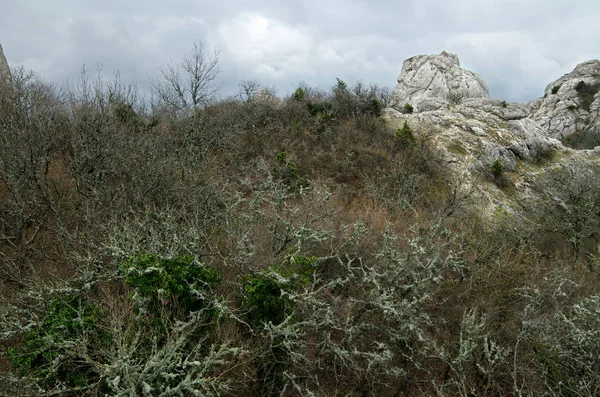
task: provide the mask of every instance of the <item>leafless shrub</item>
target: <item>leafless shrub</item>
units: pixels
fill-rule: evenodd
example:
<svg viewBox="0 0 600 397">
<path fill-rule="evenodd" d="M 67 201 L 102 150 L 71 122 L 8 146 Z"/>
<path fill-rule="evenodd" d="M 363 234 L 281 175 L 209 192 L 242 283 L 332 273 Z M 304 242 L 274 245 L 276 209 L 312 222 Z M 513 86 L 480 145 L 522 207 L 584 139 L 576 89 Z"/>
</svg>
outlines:
<svg viewBox="0 0 600 397">
<path fill-rule="evenodd" d="M 450 104 L 457 105 L 462 103 L 464 99 L 468 97 L 468 92 L 463 90 L 450 90 L 446 95 L 446 99 Z"/>
</svg>

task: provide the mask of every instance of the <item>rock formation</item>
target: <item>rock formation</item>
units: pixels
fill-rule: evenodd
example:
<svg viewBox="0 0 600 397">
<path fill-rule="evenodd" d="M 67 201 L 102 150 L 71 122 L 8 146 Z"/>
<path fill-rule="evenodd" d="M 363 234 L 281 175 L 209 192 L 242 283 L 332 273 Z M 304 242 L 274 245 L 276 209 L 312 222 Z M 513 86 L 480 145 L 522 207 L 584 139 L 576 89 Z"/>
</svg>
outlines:
<svg viewBox="0 0 600 397">
<path fill-rule="evenodd" d="M 474 73 L 460 68 L 458 56 L 444 52 L 440 55 L 414 57 L 405 61 L 397 85 L 392 94 L 392 106 L 383 113 L 391 125 L 401 127 L 406 120 L 417 134 L 427 135 L 441 154 L 443 161 L 454 176 L 459 177 L 478 198 L 478 209 L 492 218 L 499 210 L 516 214 L 531 214 L 531 208 L 524 208 L 554 197 L 559 188 L 553 180 L 557 170 L 566 168 L 575 173 L 600 168 L 600 146 L 594 150 L 574 150 L 564 146 L 558 139 L 581 129 L 581 120 L 598 125 L 600 98 L 595 89 L 600 70 L 600 61 L 592 61 L 581 64 L 572 72 L 547 87 L 545 97 L 527 104 L 510 103 L 490 98 L 486 83 Z M 496 160 L 500 161 L 506 173 L 502 184 L 491 175 L 492 165 Z M 406 102 L 414 107 L 413 111 L 404 108 Z"/>
<path fill-rule="evenodd" d="M 6 59 L 3 52 L 1 44 L 0 45 L 0 82 L 4 82 L 8 80 L 10 80 L 10 70 Z"/>
<path fill-rule="evenodd" d="M 392 106 L 401 111 L 406 104 L 411 105 L 415 111 L 421 111 L 436 110 L 450 103 L 457 103 L 466 98 L 489 98 L 488 88 L 484 80 L 476 74 L 460 67 L 460 63 L 457 55 L 444 52 L 439 55 L 422 55 L 413 57 L 404 61 L 401 73 L 398 79 L 398 83 L 392 93 Z"/>
<path fill-rule="evenodd" d="M 600 60 L 592 60 L 577 65 L 575 69 L 547 86 L 544 97 L 535 100 L 529 103 L 530 117 L 539 123 L 549 136 L 559 139 L 569 138 L 575 134 L 587 133 L 589 134 L 600 133 Z"/>
</svg>

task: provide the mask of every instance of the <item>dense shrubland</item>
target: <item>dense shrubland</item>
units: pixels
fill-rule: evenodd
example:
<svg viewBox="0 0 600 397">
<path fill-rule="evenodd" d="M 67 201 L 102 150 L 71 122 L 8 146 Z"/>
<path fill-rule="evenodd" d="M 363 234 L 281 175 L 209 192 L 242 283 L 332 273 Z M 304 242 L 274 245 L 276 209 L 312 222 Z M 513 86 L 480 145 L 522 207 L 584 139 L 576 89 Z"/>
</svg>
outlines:
<svg viewBox="0 0 600 397">
<path fill-rule="evenodd" d="M 239 97 L 215 100 L 210 83 L 203 86 L 176 74 L 190 70 L 213 81 L 217 58 L 205 57 L 197 46 L 189 59 L 166 70 L 155 86 L 160 92 L 155 103 L 143 104 L 132 87 L 83 74 L 76 86 L 63 91 L 43 83 L 27 71 L 15 70 L 12 85 L 0 92 L 0 223 L 2 375 L 0 382 L 1 395 L 145 396 L 232 395 L 396 396 L 405 395 L 475 396 L 520 395 L 592 396 L 600 394 L 600 303 L 598 283 L 598 185 L 592 178 L 564 183 L 565 199 L 528 221 L 499 213 L 492 224 L 477 217 L 477 203 L 460 179 L 449 173 L 430 142 L 435 129 L 406 125 L 394 131 L 379 116 L 388 98 L 387 90 L 362 84 L 351 87 L 339 79 L 328 93 L 302 86 L 288 98 L 280 98 L 254 82 L 242 82 Z M 193 84 L 177 91 L 171 83 L 188 81 Z M 501 164 L 491 171 L 496 179 L 503 177 Z M 193 69 L 194 62 L 208 62 L 206 69 Z"/>
</svg>

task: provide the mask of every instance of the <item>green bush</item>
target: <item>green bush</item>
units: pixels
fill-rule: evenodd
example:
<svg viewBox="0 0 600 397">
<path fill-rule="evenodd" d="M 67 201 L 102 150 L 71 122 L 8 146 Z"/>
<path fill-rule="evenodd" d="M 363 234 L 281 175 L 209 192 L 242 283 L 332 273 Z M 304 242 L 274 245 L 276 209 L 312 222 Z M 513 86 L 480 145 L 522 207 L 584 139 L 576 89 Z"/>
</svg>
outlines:
<svg viewBox="0 0 600 397">
<path fill-rule="evenodd" d="M 508 103 L 506 100 L 502 100 L 504 101 L 501 101 L 501 105 L 503 108 L 507 108 L 509 104 Z"/>
<path fill-rule="evenodd" d="M 383 108 L 383 104 L 380 100 L 376 99 L 371 99 L 371 100 L 367 102 L 365 106 L 360 110 L 363 114 L 375 117 L 379 117 L 381 116 L 381 112 Z"/>
<path fill-rule="evenodd" d="M 396 132 L 396 142 L 399 147 L 403 149 L 411 146 L 414 144 L 415 140 L 414 134 L 412 129 L 406 120 L 405 120 L 402 128 L 398 128 Z"/>
<path fill-rule="evenodd" d="M 11 363 L 21 376 L 29 376 L 34 375 L 40 379 L 40 384 L 49 389 L 62 384 L 72 387 L 84 387 L 90 384 L 99 376 L 90 360 L 101 360 L 93 353 L 98 350 L 93 346 L 108 346 L 110 342 L 110 334 L 101 326 L 105 314 L 85 297 L 73 295 L 64 295 L 51 300 L 45 317 L 42 323 L 25 334 L 24 345 L 8 349 Z"/>
<path fill-rule="evenodd" d="M 414 110 L 414 108 L 411 104 L 407 103 L 406 103 L 403 108 L 403 113 L 408 114 L 412 114 Z"/>
<path fill-rule="evenodd" d="M 278 180 L 289 188 L 293 192 L 297 192 L 304 188 L 310 187 L 310 182 L 299 173 L 296 163 L 287 161 L 287 154 L 284 150 L 276 154 L 276 160 L 277 164 L 273 170 L 273 176 Z"/>
<path fill-rule="evenodd" d="M 574 133 L 562 139 L 563 144 L 574 149 L 593 149 L 597 146 L 600 146 L 600 131 L 597 131 L 592 128 L 588 128 L 581 131 L 577 131 Z"/>
<path fill-rule="evenodd" d="M 264 328 L 267 324 L 280 325 L 288 316 L 293 315 L 294 303 L 283 292 L 298 290 L 309 283 L 315 271 L 317 258 L 313 256 L 301 256 L 297 255 L 289 258 L 288 263 L 284 266 L 271 268 L 255 273 L 245 275 L 242 279 L 242 305 L 247 311 L 247 321 L 256 331 Z M 278 335 L 272 339 L 268 338 L 271 346 L 265 356 L 260 357 L 256 362 L 257 395 L 278 396 L 285 382 L 283 374 L 289 364 L 290 349 L 284 345 L 282 335 Z"/>
<path fill-rule="evenodd" d="M 600 91 L 600 83 L 592 84 L 588 84 L 583 81 L 581 81 L 576 85 L 575 89 L 577 92 L 580 102 L 581 107 L 587 111 L 589 111 L 591 105 L 594 100 L 594 96 Z"/>
<path fill-rule="evenodd" d="M 492 174 L 496 179 L 501 178 L 504 174 L 504 167 L 500 160 L 496 159 L 492 164 L 491 170 Z"/>
<path fill-rule="evenodd" d="M 287 154 L 285 151 L 281 151 L 276 154 L 276 161 L 280 164 L 285 164 L 287 159 Z"/>
<path fill-rule="evenodd" d="M 282 296 L 282 291 L 296 290 L 308 284 L 315 271 L 316 257 L 298 256 L 291 256 L 286 267 L 273 267 L 256 273 L 245 275 L 242 280 L 243 294 L 243 305 L 248 311 L 249 323 L 256 327 L 261 324 L 270 322 L 276 325 L 282 322 L 290 313 L 292 305 L 288 299 Z"/>
<path fill-rule="evenodd" d="M 150 308 L 157 308 L 166 303 L 177 304 L 186 314 L 192 311 L 196 311 L 205 308 L 204 293 L 212 290 L 221 282 L 222 278 L 214 269 L 198 264 L 193 256 L 186 255 L 170 259 L 162 258 L 149 254 L 141 254 L 134 258 L 131 258 L 123 264 L 122 269 L 125 275 L 125 282 L 130 286 L 135 288 L 140 296 L 149 300 Z"/>
<path fill-rule="evenodd" d="M 304 100 L 306 95 L 306 91 L 300 87 L 292 94 L 292 98 L 295 102 L 296 101 L 300 102 Z"/>
<path fill-rule="evenodd" d="M 319 116 L 319 115 L 323 117 L 329 117 L 331 113 L 332 109 L 332 104 L 328 102 L 321 101 L 321 102 L 314 103 L 310 102 L 307 102 L 307 107 L 309 110 L 310 114 L 314 117 Z"/>
<path fill-rule="evenodd" d="M 557 93 L 561 87 L 560 83 L 559 85 L 552 87 L 551 92 L 552 95 L 557 94 Z"/>
</svg>

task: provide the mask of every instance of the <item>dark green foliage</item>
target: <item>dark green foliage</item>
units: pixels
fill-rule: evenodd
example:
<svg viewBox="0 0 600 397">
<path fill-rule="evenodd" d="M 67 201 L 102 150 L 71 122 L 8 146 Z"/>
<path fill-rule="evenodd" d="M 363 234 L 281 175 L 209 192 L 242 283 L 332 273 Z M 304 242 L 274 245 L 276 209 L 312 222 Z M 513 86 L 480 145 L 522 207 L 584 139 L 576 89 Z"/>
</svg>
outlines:
<svg viewBox="0 0 600 397">
<path fill-rule="evenodd" d="M 276 325 L 282 322 L 286 311 L 287 301 L 281 297 L 282 285 L 266 272 L 258 272 L 260 273 L 247 275 L 242 280 L 244 296 L 244 305 L 250 310 L 248 315 L 249 321 L 254 328 L 265 322 L 271 322 Z"/>
<path fill-rule="evenodd" d="M 291 279 L 293 288 L 296 289 L 308 284 L 311 280 L 316 270 L 316 263 L 318 258 L 314 256 L 310 256 L 294 255 L 289 258 L 289 266 L 286 267 L 279 270 L 280 274 Z"/>
<path fill-rule="evenodd" d="M 306 91 L 302 88 L 300 87 L 292 94 L 292 98 L 295 102 L 296 101 L 300 102 L 304 100 L 306 95 Z"/>
<path fill-rule="evenodd" d="M 286 298 L 281 296 L 283 290 L 296 290 L 308 284 L 315 273 L 317 257 L 299 256 L 291 256 L 286 265 L 281 267 L 273 267 L 260 272 L 246 275 L 242 278 L 243 296 L 243 306 L 248 309 L 249 322 L 256 327 L 263 323 L 271 322 L 276 325 L 285 319 L 285 316 L 290 314 L 292 303 Z"/>
<path fill-rule="evenodd" d="M 594 99 L 595 94 L 600 90 L 600 83 L 592 84 L 588 84 L 581 80 L 575 87 L 579 98 L 581 107 L 587 111 L 589 111 L 590 106 Z"/>
<path fill-rule="evenodd" d="M 491 170 L 493 177 L 497 179 L 502 177 L 504 174 L 504 167 L 500 160 L 496 159 L 492 164 Z"/>
<path fill-rule="evenodd" d="M 160 258 L 150 254 L 141 254 L 138 256 L 130 259 L 124 263 L 122 269 L 126 276 L 125 281 L 128 285 L 135 288 L 142 297 L 150 299 L 150 306 L 156 308 L 161 306 L 163 302 L 176 303 L 186 313 L 206 308 L 203 293 L 213 290 L 221 282 L 222 278 L 214 269 L 198 264 L 193 256 L 187 255 L 174 258 Z"/>
<path fill-rule="evenodd" d="M 139 128 L 143 126 L 143 122 L 141 118 L 135 110 L 132 105 L 123 101 L 114 101 L 114 103 L 111 103 L 112 109 L 114 116 L 118 121 L 120 123 L 126 125 L 130 128 Z"/>
<path fill-rule="evenodd" d="M 365 106 L 362 109 L 362 113 L 371 116 L 375 117 L 379 117 L 381 116 L 381 112 L 383 108 L 383 104 L 380 100 L 376 99 L 371 99 L 371 100 L 367 102 Z"/>
<path fill-rule="evenodd" d="M 289 316 L 293 314 L 294 303 L 283 295 L 284 291 L 298 290 L 310 283 L 316 268 L 317 257 L 296 255 L 289 258 L 288 263 L 284 266 L 271 268 L 259 272 L 246 275 L 242 278 L 243 293 L 242 298 L 242 305 L 247 311 L 247 321 L 256 330 L 260 330 L 267 324 L 279 325 Z M 283 339 L 280 335 L 271 342 L 271 347 L 266 356 L 256 361 L 257 395 L 278 396 L 284 383 L 283 372 L 289 364 L 289 352 L 281 343 Z"/>
<path fill-rule="evenodd" d="M 580 395 L 575 391 L 578 390 L 577 383 L 578 377 L 577 373 L 569 373 L 562 360 L 557 349 L 548 345 L 537 344 L 534 348 L 535 355 L 535 360 L 540 372 L 547 383 L 551 390 L 558 393 L 558 395 L 567 397 Z M 581 370 L 586 371 L 582 367 Z"/>
<path fill-rule="evenodd" d="M 414 134 L 412 129 L 406 120 L 405 121 L 402 128 L 399 128 L 396 132 L 396 142 L 397 146 L 403 149 L 411 147 L 415 143 L 415 139 Z"/>
<path fill-rule="evenodd" d="M 296 117 L 294 120 L 292 127 L 293 131 L 297 134 L 299 134 L 303 132 L 303 124 L 299 117 Z"/>
<path fill-rule="evenodd" d="M 553 87 L 552 86 L 551 93 L 552 95 L 557 94 L 557 93 L 561 87 L 561 85 L 557 85 Z"/>
<path fill-rule="evenodd" d="M 25 341 L 24 345 L 8 349 L 12 364 L 19 372 L 23 376 L 34 374 L 42 379 L 44 387 L 51 388 L 59 384 L 63 383 L 71 387 L 81 387 L 86 386 L 98 376 L 90 362 L 78 354 L 88 351 L 88 356 L 97 359 L 101 359 L 93 355 L 94 347 L 110 345 L 110 334 L 101 326 L 105 314 L 85 297 L 73 295 L 65 295 L 51 300 L 44 321 L 25 335 Z M 54 360 L 58 360 L 58 365 L 51 365 Z"/>
<path fill-rule="evenodd" d="M 296 192 L 300 191 L 303 188 L 310 186 L 310 182 L 305 178 L 301 174 L 297 169 L 296 163 L 294 162 L 287 161 L 287 153 L 284 151 L 280 151 L 276 156 L 277 165 L 273 168 L 273 177 L 288 187 L 291 191 Z"/>
<path fill-rule="evenodd" d="M 501 105 L 503 108 L 507 108 L 508 106 L 508 102 L 506 100 L 502 100 L 504 101 L 501 101 Z"/>
<path fill-rule="evenodd" d="M 563 144 L 574 149 L 593 149 L 597 146 L 600 146 L 600 131 L 590 128 L 582 131 L 578 131 L 562 140 Z"/>
<path fill-rule="evenodd" d="M 414 108 L 412 104 L 406 103 L 403 108 L 403 113 L 408 114 L 412 114 L 414 110 Z"/>
<path fill-rule="evenodd" d="M 282 151 L 276 154 L 276 161 L 280 164 L 285 164 L 287 159 L 287 153 L 284 151 Z"/>
<path fill-rule="evenodd" d="M 336 84 L 332 90 L 333 96 L 331 100 L 337 115 L 338 114 L 341 117 L 351 117 L 357 114 L 358 106 L 358 102 L 356 97 L 349 89 L 347 85 L 342 79 L 336 78 Z"/>
<path fill-rule="evenodd" d="M 314 117 L 320 116 L 323 117 L 329 118 L 331 114 L 332 108 L 332 104 L 328 102 L 322 102 L 324 101 L 316 103 L 308 102 L 307 103 L 307 107 L 309 110 L 310 114 Z"/>
</svg>

